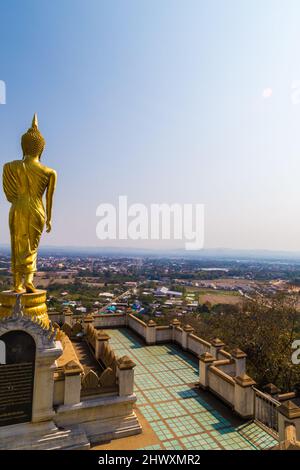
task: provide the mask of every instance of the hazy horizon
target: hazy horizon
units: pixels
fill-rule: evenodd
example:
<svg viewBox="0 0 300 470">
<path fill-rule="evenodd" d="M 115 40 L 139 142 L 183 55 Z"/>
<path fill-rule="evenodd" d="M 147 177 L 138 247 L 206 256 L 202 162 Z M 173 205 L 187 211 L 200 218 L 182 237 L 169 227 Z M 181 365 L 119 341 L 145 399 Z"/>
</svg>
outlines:
<svg viewBox="0 0 300 470">
<path fill-rule="evenodd" d="M 42 162 L 58 171 L 58 182 L 54 205 L 52 234 L 43 234 L 41 245 L 134 249 L 181 249 L 179 242 L 115 241 L 100 242 L 96 237 L 96 207 L 103 202 L 116 204 L 119 195 L 127 195 L 130 203 L 201 203 L 205 205 L 205 249 L 263 250 L 300 252 L 299 184 L 300 166 L 300 63 L 298 57 L 300 4 L 295 0 L 240 1 L 236 0 L 188 1 L 173 0 L 145 2 L 134 0 L 109 2 L 70 0 L 55 0 L 51 2 L 4 0 L 1 4 L 0 50 L 2 59 L 0 77 L 6 84 L 6 105 L 0 105 L 0 163 L 21 158 L 20 138 L 30 125 L 33 113 L 38 112 L 40 129 L 46 140 Z M 8 216 L 9 205 L 0 193 L 0 244 L 9 243 Z"/>
<path fill-rule="evenodd" d="M 258 250 L 242 249 L 214 248 L 195 251 L 188 251 L 184 249 L 165 249 L 135 248 L 121 247 L 79 246 L 45 245 L 40 246 L 39 256 L 79 256 L 102 257 L 148 257 L 172 259 L 178 258 L 183 259 L 205 260 L 218 263 L 224 261 L 238 261 L 275 262 L 284 262 L 292 264 L 300 262 L 300 251 L 287 251 L 256 249 Z M 0 254 L 10 256 L 10 244 L 0 244 Z"/>
</svg>

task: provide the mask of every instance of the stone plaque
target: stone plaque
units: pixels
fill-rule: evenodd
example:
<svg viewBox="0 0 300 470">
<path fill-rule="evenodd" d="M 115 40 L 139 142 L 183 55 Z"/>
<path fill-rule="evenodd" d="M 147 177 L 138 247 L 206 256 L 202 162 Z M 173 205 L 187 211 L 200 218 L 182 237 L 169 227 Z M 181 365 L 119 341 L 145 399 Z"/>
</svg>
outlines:
<svg viewBox="0 0 300 470">
<path fill-rule="evenodd" d="M 35 357 L 35 343 L 32 337 L 28 334 L 22 331 L 12 331 L 1 336 L 1 340 L 5 343 L 6 351 L 6 363 L 0 366 L 0 426 L 4 426 L 29 421 L 31 421 L 32 415 L 32 403 Z"/>
</svg>

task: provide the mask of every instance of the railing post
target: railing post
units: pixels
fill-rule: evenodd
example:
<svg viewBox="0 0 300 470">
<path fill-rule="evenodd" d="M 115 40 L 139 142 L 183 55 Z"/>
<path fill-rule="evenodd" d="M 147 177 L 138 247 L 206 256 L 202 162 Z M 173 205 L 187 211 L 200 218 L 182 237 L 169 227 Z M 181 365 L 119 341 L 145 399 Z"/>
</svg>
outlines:
<svg viewBox="0 0 300 470">
<path fill-rule="evenodd" d="M 280 393 L 281 390 L 278 387 L 271 383 L 270 383 L 263 387 L 263 391 L 267 394 L 275 398 L 277 398 Z"/>
<path fill-rule="evenodd" d="M 73 324 L 73 313 L 70 308 L 71 307 L 65 307 L 63 310 L 63 323 L 67 323 L 72 326 Z"/>
<path fill-rule="evenodd" d="M 97 360 L 101 359 L 101 354 L 105 343 L 109 341 L 110 337 L 105 331 L 101 330 L 97 332 L 95 346 L 95 357 Z"/>
<path fill-rule="evenodd" d="M 216 338 L 211 341 L 211 345 L 210 352 L 212 356 L 216 359 L 218 359 L 218 353 L 225 345 L 225 343 L 221 340 L 218 338 Z"/>
<path fill-rule="evenodd" d="M 156 344 L 156 322 L 150 319 L 146 327 L 146 342 L 148 345 L 155 344 Z"/>
<path fill-rule="evenodd" d="M 87 328 L 89 324 L 93 324 L 94 319 L 92 315 L 87 315 L 83 320 L 84 328 L 84 332 L 86 335 Z"/>
<path fill-rule="evenodd" d="M 285 428 L 290 425 L 294 425 L 296 429 L 296 439 L 300 442 L 300 408 L 293 400 L 289 400 L 284 402 L 277 408 L 278 415 L 278 419 L 279 441 L 281 442 L 285 440 Z"/>
<path fill-rule="evenodd" d="M 76 404 L 80 402 L 81 388 L 81 376 L 82 370 L 80 366 L 73 360 L 69 362 L 64 366 L 65 383 L 64 392 L 64 405 L 72 405 Z"/>
<path fill-rule="evenodd" d="M 199 360 L 199 383 L 200 387 L 204 389 L 208 388 L 208 369 L 210 365 L 214 362 L 214 357 L 209 353 L 207 352 L 200 355 Z"/>
<path fill-rule="evenodd" d="M 239 376 L 245 373 L 246 371 L 246 360 L 247 354 L 242 351 L 241 349 L 237 348 L 231 352 L 233 358 L 235 362 L 235 376 Z"/>
<path fill-rule="evenodd" d="M 119 391 L 119 396 L 126 396 L 134 394 L 134 368 L 136 364 L 127 356 L 123 356 L 117 360 L 117 372 Z"/>
<path fill-rule="evenodd" d="M 185 350 L 189 349 L 188 348 L 188 338 L 189 334 L 193 333 L 194 332 L 194 328 L 190 325 L 186 325 L 183 327 L 182 336 L 182 348 Z"/>
<path fill-rule="evenodd" d="M 242 375 L 235 377 L 235 384 L 234 405 L 234 409 L 240 416 L 244 418 L 248 418 L 253 417 L 254 411 L 254 392 L 253 387 L 256 382 L 244 373 Z"/>
<path fill-rule="evenodd" d="M 180 327 L 180 321 L 178 319 L 174 318 L 171 322 L 170 325 L 172 328 L 172 339 L 173 343 L 175 341 L 175 337 L 176 329 L 179 325 Z"/>
</svg>

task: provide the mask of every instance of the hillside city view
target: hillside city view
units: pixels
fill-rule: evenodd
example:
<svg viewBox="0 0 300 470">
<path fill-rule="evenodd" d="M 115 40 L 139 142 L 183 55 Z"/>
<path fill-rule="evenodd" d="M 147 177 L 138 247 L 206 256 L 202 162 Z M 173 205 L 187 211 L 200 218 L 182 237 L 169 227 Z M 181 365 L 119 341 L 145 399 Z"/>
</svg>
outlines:
<svg viewBox="0 0 300 470">
<path fill-rule="evenodd" d="M 224 467 L 266 465 L 297 466 L 300 447 L 300 121 L 300 0 L 0 0 L 0 170 L 0 448 L 1 468 L 42 465 L 96 468 L 110 465 L 131 470 L 143 465 Z"/>
<path fill-rule="evenodd" d="M 158 325 L 168 325 L 175 317 L 183 324 L 192 325 L 197 333 L 209 339 L 219 336 L 225 339 L 227 347 L 235 347 L 239 345 L 242 328 L 236 337 L 236 326 L 243 322 L 243 328 L 247 328 L 247 308 L 260 310 L 265 302 L 273 302 L 277 307 L 274 312 L 277 328 L 270 328 L 265 316 L 272 317 L 266 308 L 262 309 L 261 318 L 252 323 L 252 335 L 248 345 L 243 337 L 243 349 L 247 354 L 251 373 L 262 387 L 273 381 L 282 391 L 300 390 L 300 371 L 296 364 L 293 368 L 293 373 L 290 378 L 278 372 L 278 364 L 274 369 L 262 371 L 262 361 L 268 361 L 275 352 L 272 344 L 280 342 L 285 327 L 287 333 L 296 339 L 300 333 L 300 260 L 268 259 L 241 259 L 219 258 L 187 259 L 176 257 L 108 255 L 103 256 L 75 254 L 44 254 L 39 257 L 36 283 L 37 289 L 47 289 L 47 305 L 49 314 L 62 326 L 65 312 L 71 312 L 73 321 L 83 322 L 85 317 L 91 315 L 95 317 L 113 314 L 131 314 L 144 321 L 154 320 Z M 0 284 L 3 290 L 8 289 L 11 283 L 9 256 L 0 256 Z M 260 320 L 264 326 L 264 334 L 261 345 L 265 351 L 259 356 L 251 349 L 251 341 L 255 343 L 255 350 L 259 349 L 256 334 Z M 285 357 L 281 357 L 282 365 L 289 361 L 293 351 L 290 342 L 285 351 Z"/>
</svg>

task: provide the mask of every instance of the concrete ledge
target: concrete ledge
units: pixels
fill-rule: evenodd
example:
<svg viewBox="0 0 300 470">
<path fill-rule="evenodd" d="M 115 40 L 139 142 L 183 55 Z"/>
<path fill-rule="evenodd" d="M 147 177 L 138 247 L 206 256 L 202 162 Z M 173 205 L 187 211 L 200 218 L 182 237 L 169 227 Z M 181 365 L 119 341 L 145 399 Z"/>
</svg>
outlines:
<svg viewBox="0 0 300 470">
<path fill-rule="evenodd" d="M 1 427 L 1 431 L 0 450 L 88 450 L 90 447 L 90 443 L 84 430 L 77 426 L 66 429 L 59 429 L 52 420 L 45 423 L 26 423 L 3 427 Z"/>
<path fill-rule="evenodd" d="M 102 442 L 108 441 L 142 433 L 142 428 L 135 413 L 133 411 L 132 414 L 128 416 L 124 417 L 117 417 L 103 420 L 101 419 L 93 421 L 86 422 L 81 425 L 88 437 L 92 445 L 99 444 Z"/>
<path fill-rule="evenodd" d="M 107 397 L 96 398 L 90 399 L 85 400 L 73 405 L 61 405 L 57 408 L 56 412 L 56 416 L 61 413 L 72 411 L 77 411 L 81 409 L 85 409 L 104 406 L 116 405 L 124 403 L 135 403 L 137 399 L 135 394 L 131 394 L 133 395 L 123 397 L 119 397 L 118 395 Z"/>
</svg>

